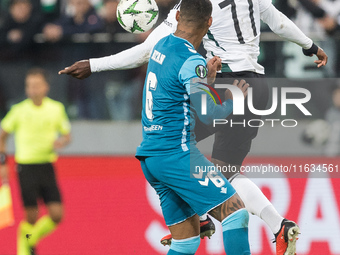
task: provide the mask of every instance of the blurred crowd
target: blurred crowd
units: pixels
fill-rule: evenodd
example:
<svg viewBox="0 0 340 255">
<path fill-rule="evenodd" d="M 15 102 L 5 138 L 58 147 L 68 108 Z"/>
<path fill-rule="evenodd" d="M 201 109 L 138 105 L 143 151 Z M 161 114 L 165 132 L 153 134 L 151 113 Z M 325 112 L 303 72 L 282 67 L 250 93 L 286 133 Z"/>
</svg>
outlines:
<svg viewBox="0 0 340 255">
<path fill-rule="evenodd" d="M 329 63 L 324 73 L 324 77 L 339 77 L 340 65 L 340 0 L 282 0 L 276 2 L 276 7 L 294 21 L 297 26 L 308 36 L 318 43 L 326 51 L 329 56 Z"/>
<path fill-rule="evenodd" d="M 67 76 L 58 76 L 57 71 L 79 60 L 110 55 L 130 47 L 144 40 L 148 34 L 134 35 L 128 33 L 123 30 L 117 21 L 116 10 L 119 0 L 0 0 L 0 119 L 9 110 L 10 106 L 24 98 L 24 91 L 23 82 L 26 71 L 33 66 L 44 67 L 51 75 L 51 89 L 50 96 L 64 103 L 71 119 L 99 119 L 130 120 L 139 118 L 141 106 L 141 96 L 146 66 L 133 70 L 106 72 L 92 75 L 87 79 L 81 81 Z M 340 0 L 277 0 L 272 2 L 299 26 L 306 34 L 323 47 L 329 56 L 330 65 L 320 71 L 317 78 L 338 77 L 340 72 Z M 267 46 L 270 42 L 264 42 L 261 48 L 262 63 L 266 68 L 268 76 L 281 77 L 294 77 L 294 72 L 299 71 L 298 75 L 302 78 L 315 78 L 316 73 L 315 68 L 310 66 L 310 61 L 299 70 L 294 65 L 306 59 L 301 53 L 301 48 L 296 52 L 292 51 L 293 43 L 276 42 L 275 47 Z M 156 0 L 160 10 L 159 23 L 165 19 L 168 12 L 177 1 L 173 0 Z M 100 43 L 97 37 L 90 37 L 97 34 L 102 36 Z M 285 67 L 282 63 L 288 63 Z"/>
<path fill-rule="evenodd" d="M 78 60 L 110 55 L 143 41 L 149 33 L 134 36 L 130 34 L 125 44 L 124 34 L 128 33 L 117 23 L 116 11 L 119 0 L 1 0 L 0 5 L 0 117 L 8 110 L 11 105 L 23 98 L 23 77 L 27 69 L 32 66 L 42 66 L 50 70 L 52 81 L 57 80 L 60 87 L 51 91 L 52 95 L 66 104 L 71 118 L 82 119 L 103 119 L 130 120 L 136 118 L 140 111 L 134 106 L 140 102 L 140 96 L 144 78 L 143 67 L 136 70 L 106 73 L 81 81 L 66 78 L 54 77 L 57 71 Z M 160 11 L 159 23 L 163 20 L 173 4 L 173 0 L 157 0 Z M 105 33 L 99 45 L 95 45 L 95 39 L 91 39 L 91 35 Z"/>
<path fill-rule="evenodd" d="M 117 22 L 116 11 L 119 0 L 2 0 L 0 7 L 0 34 L 1 60 L 6 55 L 13 57 L 22 56 L 22 54 L 30 54 L 35 41 L 39 40 L 36 35 L 42 33 L 41 40 L 53 43 L 70 39 L 72 35 L 84 33 L 95 33 L 104 32 L 113 34 L 119 32 L 125 32 Z M 161 14 L 160 21 L 164 19 L 164 15 L 172 7 L 174 0 L 157 0 Z"/>
</svg>

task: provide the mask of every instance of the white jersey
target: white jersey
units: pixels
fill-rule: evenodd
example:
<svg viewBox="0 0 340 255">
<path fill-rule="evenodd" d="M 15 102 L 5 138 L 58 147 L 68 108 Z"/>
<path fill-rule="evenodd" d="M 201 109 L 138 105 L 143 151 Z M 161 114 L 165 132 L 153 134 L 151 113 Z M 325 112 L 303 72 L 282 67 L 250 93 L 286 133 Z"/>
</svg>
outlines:
<svg viewBox="0 0 340 255">
<path fill-rule="evenodd" d="M 234 72 L 243 71 L 251 71 L 263 74 L 265 69 L 257 63 L 258 56 L 260 53 L 259 46 L 260 38 L 260 14 L 271 5 L 271 0 L 212 0 L 213 9 L 212 14 L 213 22 L 207 34 L 203 39 L 204 47 L 207 51 L 207 57 L 219 56 L 221 58 L 223 65 L 222 71 L 230 71 Z"/>
<path fill-rule="evenodd" d="M 216 55 L 222 59 L 222 72 L 231 72 L 250 71 L 262 74 L 264 73 L 264 69 L 257 61 L 259 53 L 260 19 L 268 24 L 272 31 L 285 39 L 298 44 L 305 49 L 309 49 L 313 42 L 290 20 L 285 15 L 280 12 L 271 4 L 271 0 L 211 0 L 213 6 L 212 17 L 212 24 L 207 34 L 203 39 L 204 48 L 207 50 L 207 58 L 209 59 Z M 167 17 L 148 37 L 143 43 L 117 54 L 106 57 L 94 59 L 90 59 L 91 72 L 97 72 L 111 70 L 128 69 L 137 67 L 148 61 L 151 52 L 155 44 L 162 38 L 176 31 L 177 26 L 176 13 L 180 6 L 181 0 L 170 12 Z"/>
</svg>

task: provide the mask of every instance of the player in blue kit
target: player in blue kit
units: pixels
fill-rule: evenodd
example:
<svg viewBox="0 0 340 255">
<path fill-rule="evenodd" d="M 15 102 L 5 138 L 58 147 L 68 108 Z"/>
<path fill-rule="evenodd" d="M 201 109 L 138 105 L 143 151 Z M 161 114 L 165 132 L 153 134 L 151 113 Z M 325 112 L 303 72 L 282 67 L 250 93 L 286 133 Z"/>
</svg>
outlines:
<svg viewBox="0 0 340 255">
<path fill-rule="evenodd" d="M 205 158 L 197 149 L 193 130 L 195 125 L 195 113 L 201 121 L 208 124 L 214 118 L 226 118 L 232 111 L 232 96 L 230 92 L 226 91 L 226 101 L 221 105 L 215 105 L 209 97 L 207 101 L 207 115 L 202 115 L 194 109 L 199 107 L 201 95 L 206 87 L 196 79 L 215 78 L 217 70 L 221 68 L 221 60 L 216 57 L 207 63 L 196 51 L 212 22 L 211 14 L 212 6 L 209 0 L 183 0 L 180 12 L 176 14 L 178 24 L 176 32 L 160 40 L 154 48 L 150 58 L 144 87 L 142 120 L 143 128 L 143 141 L 137 149 L 136 156 L 140 161 L 145 177 L 158 194 L 166 223 L 173 237 L 171 246 L 168 254 L 180 254 L 184 255 L 195 254 L 200 242 L 200 228 L 199 215 L 210 214 L 222 223 L 225 252 L 230 255 L 250 254 L 248 239 L 248 214 L 242 201 L 228 181 L 220 172 L 214 171 L 214 165 Z M 234 85 L 239 87 L 246 97 L 248 83 L 235 81 Z"/>
</svg>

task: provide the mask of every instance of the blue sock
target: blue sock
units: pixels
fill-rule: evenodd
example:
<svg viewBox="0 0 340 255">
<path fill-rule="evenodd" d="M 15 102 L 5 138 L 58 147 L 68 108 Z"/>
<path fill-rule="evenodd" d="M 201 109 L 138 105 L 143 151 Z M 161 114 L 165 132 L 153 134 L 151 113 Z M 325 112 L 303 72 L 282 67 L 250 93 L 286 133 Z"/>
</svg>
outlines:
<svg viewBox="0 0 340 255">
<path fill-rule="evenodd" d="M 172 239 L 172 240 L 169 252 L 168 251 L 167 255 L 194 255 L 198 248 L 200 243 L 200 238 L 199 236 L 195 236 L 190 238 L 178 240 Z"/>
<path fill-rule="evenodd" d="M 246 209 L 241 209 L 231 214 L 226 218 L 222 222 L 223 235 L 223 239 L 225 251 L 227 255 L 251 255 L 250 250 L 248 238 L 248 227 L 249 215 Z"/>
</svg>

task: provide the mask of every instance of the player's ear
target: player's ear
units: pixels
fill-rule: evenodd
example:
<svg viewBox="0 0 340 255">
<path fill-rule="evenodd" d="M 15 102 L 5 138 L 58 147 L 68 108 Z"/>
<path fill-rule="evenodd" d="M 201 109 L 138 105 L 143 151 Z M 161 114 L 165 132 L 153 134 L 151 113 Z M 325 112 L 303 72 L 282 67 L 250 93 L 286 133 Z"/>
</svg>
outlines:
<svg viewBox="0 0 340 255">
<path fill-rule="evenodd" d="M 176 21 L 178 22 L 179 21 L 180 11 L 177 11 L 176 14 Z"/>
<path fill-rule="evenodd" d="M 210 17 L 208 21 L 208 26 L 210 27 L 212 23 L 212 17 Z"/>
</svg>

